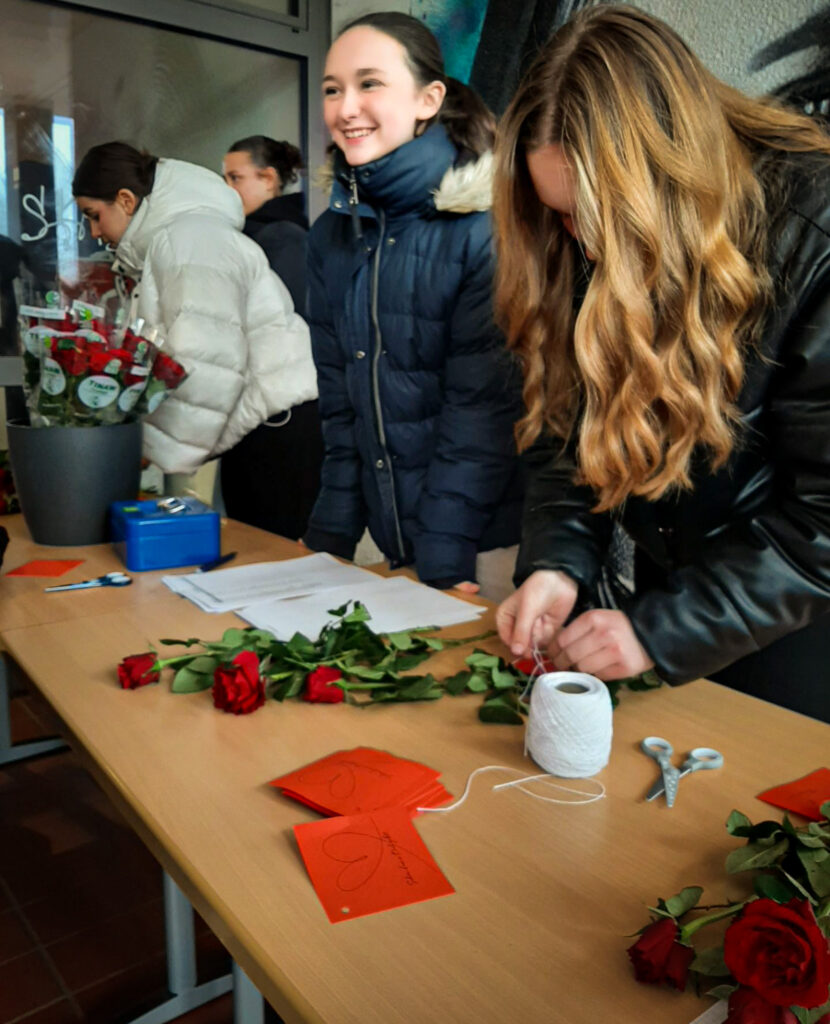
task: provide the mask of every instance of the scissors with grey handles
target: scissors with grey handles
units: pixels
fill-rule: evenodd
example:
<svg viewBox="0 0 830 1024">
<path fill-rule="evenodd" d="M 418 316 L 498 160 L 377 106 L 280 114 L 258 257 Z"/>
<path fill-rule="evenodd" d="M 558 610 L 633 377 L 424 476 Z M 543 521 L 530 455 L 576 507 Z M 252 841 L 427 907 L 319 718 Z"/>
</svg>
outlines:
<svg viewBox="0 0 830 1024">
<path fill-rule="evenodd" d="M 680 769 L 673 766 L 670 760 L 673 753 L 672 744 L 660 737 L 647 737 L 641 744 L 643 751 L 657 760 L 661 768 L 661 774 L 647 794 L 645 799 L 650 802 L 665 793 L 667 805 L 672 807 L 675 799 L 679 780 L 692 772 L 700 770 L 713 770 L 722 767 L 724 760 L 723 755 L 713 748 L 697 747 L 690 751 Z"/>
<path fill-rule="evenodd" d="M 108 573 L 97 578 L 76 583 L 54 586 L 45 588 L 45 592 L 53 592 L 79 590 L 108 586 L 114 586 L 118 587 L 128 585 L 132 583 L 132 577 L 122 572 L 117 571 Z"/>
</svg>

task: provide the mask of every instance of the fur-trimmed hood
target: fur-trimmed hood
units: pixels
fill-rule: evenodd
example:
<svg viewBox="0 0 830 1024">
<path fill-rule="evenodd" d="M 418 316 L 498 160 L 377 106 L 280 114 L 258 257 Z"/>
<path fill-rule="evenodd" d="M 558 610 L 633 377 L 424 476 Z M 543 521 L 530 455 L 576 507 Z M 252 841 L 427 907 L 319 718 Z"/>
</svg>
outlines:
<svg viewBox="0 0 830 1024">
<path fill-rule="evenodd" d="M 461 214 L 488 211 L 492 205 L 493 155 L 489 150 L 475 160 L 460 166 L 456 164 L 457 151 L 441 125 L 435 125 L 423 134 L 376 161 L 351 168 L 339 150 L 334 151 L 327 162 L 315 175 L 315 185 L 329 193 L 331 209 L 341 212 L 347 209 L 352 177 L 356 183 L 361 203 L 367 207 L 361 214 L 371 214 L 371 207 L 378 205 L 398 213 L 404 209 L 427 214 L 431 209 L 442 213 Z"/>
</svg>

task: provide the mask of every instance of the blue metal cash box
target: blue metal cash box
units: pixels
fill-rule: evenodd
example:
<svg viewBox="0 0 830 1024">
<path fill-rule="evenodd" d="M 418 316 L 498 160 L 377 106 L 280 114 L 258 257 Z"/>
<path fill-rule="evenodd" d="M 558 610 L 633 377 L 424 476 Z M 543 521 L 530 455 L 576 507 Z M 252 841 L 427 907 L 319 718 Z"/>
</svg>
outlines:
<svg viewBox="0 0 830 1024">
<path fill-rule="evenodd" d="M 151 500 L 114 502 L 110 507 L 110 534 L 114 548 L 128 569 L 134 571 L 152 570 L 202 564 L 218 558 L 220 553 L 220 516 L 198 499 L 185 497 Z"/>
</svg>

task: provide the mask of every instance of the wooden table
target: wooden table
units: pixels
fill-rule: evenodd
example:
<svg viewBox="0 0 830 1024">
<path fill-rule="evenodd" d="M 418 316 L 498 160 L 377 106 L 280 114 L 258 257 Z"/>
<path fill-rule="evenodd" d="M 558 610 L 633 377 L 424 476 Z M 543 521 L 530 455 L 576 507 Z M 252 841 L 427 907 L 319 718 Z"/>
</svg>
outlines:
<svg viewBox="0 0 830 1024">
<path fill-rule="evenodd" d="M 706 885 L 708 903 L 742 892 L 740 879 L 726 879 L 722 861 L 735 844 L 722 825 L 735 806 L 755 819 L 777 814 L 752 794 L 826 764 L 830 727 L 708 682 L 641 694 L 624 693 L 617 713 L 611 764 L 600 776 L 608 788 L 608 799 L 586 806 L 547 805 L 510 790 L 492 793 L 495 774 L 478 778 L 467 804 L 452 813 L 417 818 L 417 829 L 456 890 L 453 896 L 335 925 L 329 923 L 306 874 L 290 829 L 317 816 L 268 787 L 267 780 L 340 748 L 370 745 L 437 767 L 450 791 L 460 793 L 471 770 L 490 763 L 534 769 L 523 757 L 521 728 L 480 724 L 474 695 L 422 704 L 368 708 L 271 702 L 251 716 L 237 717 L 214 711 L 209 693 L 173 696 L 165 685 L 123 693 L 114 682 L 117 661 L 165 635 L 217 638 L 236 616 L 209 616 L 180 599 L 138 600 L 116 591 L 100 614 L 2 631 L 7 648 L 61 717 L 89 769 L 266 998 L 288 1020 L 340 1024 L 490 1024 L 577 1024 L 609 1020 L 688 1024 L 707 1004 L 694 996 L 635 984 L 624 952 L 632 934 L 646 922 L 646 905 L 689 884 Z M 680 752 L 698 745 L 715 746 L 725 754 L 725 769 L 684 779 L 674 809 L 640 799 L 654 778 L 655 764 L 639 752 L 638 743 L 647 734 L 665 735 Z M 463 649 L 437 655 L 428 668 L 444 675 L 465 655 Z M 459 635 L 480 631 L 475 625 L 452 628 Z"/>
</svg>

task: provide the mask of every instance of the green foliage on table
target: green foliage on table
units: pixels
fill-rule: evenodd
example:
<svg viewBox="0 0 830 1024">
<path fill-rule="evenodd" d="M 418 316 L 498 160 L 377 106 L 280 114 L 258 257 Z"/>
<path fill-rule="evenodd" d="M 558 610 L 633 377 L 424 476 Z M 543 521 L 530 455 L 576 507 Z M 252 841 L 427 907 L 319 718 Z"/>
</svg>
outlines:
<svg viewBox="0 0 830 1024">
<path fill-rule="evenodd" d="M 490 652 L 476 648 L 465 660 L 465 668 L 444 679 L 411 673 L 435 653 L 495 636 L 493 631 L 456 640 L 426 634 L 435 632 L 434 626 L 383 634 L 376 633 L 369 627 L 370 614 L 360 602 L 349 602 L 329 612 L 333 617 L 315 641 L 297 632 L 288 641 L 279 641 L 271 632 L 254 628 L 230 628 L 219 641 L 203 641 L 197 638 L 160 640 L 160 644 L 203 648 L 199 652 L 170 659 L 163 663 L 176 666 L 171 690 L 177 693 L 192 693 L 211 688 L 216 667 L 227 664 L 243 650 L 253 651 L 258 657 L 269 697 L 281 701 L 301 696 L 307 675 L 323 665 L 340 671 L 343 678 L 333 683 L 345 691 L 345 701 L 358 706 L 430 700 L 467 693 L 480 694 L 483 700 L 478 717 L 485 723 L 522 724 L 527 713 L 531 679 L 523 670 Z M 631 689 L 649 689 L 662 684 L 658 677 L 623 680 L 608 684 L 615 705 L 618 687 L 626 685 Z"/>
</svg>

